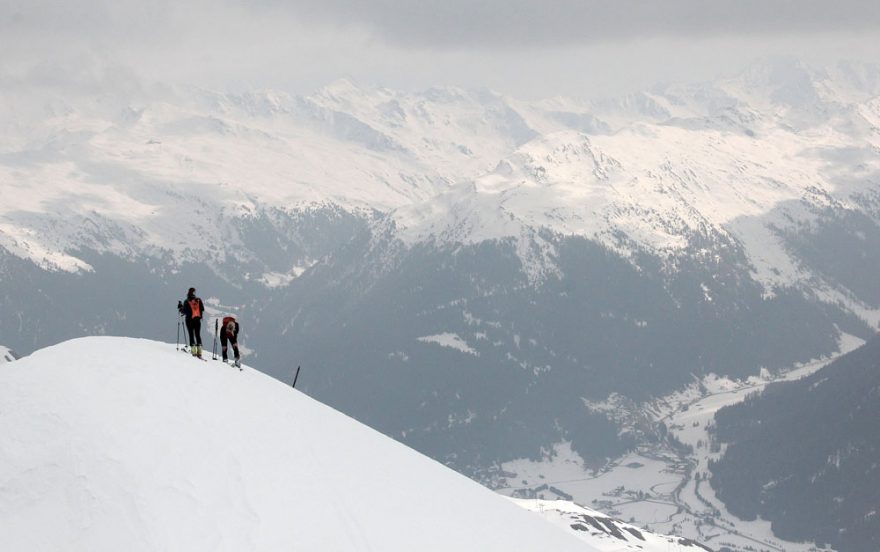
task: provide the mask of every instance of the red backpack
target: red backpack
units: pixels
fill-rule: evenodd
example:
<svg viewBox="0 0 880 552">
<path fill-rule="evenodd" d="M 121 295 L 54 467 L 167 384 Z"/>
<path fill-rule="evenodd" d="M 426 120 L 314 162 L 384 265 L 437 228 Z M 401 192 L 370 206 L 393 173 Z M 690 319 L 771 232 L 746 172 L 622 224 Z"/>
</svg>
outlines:
<svg viewBox="0 0 880 552">
<path fill-rule="evenodd" d="M 231 316 L 228 316 L 223 318 L 222 323 L 222 331 L 226 332 L 228 334 L 235 333 L 233 332 L 228 332 L 228 326 L 231 322 L 235 324 L 237 327 L 237 323 L 235 318 Z"/>
</svg>

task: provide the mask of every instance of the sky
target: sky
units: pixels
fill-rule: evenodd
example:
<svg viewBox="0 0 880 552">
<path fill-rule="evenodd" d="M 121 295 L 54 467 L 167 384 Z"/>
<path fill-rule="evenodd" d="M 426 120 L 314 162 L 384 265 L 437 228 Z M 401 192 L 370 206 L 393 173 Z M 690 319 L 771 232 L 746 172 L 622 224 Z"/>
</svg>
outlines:
<svg viewBox="0 0 880 552">
<path fill-rule="evenodd" d="M 761 57 L 796 56 L 811 64 L 829 64 L 839 59 L 876 60 L 880 51 L 880 2 L 873 0 L 349 0 L 153 0 L 149 2 L 89 0 L 0 0 L 0 74 L 68 78 L 107 68 L 129 71 L 145 79 L 231 90 L 272 87 L 303 95 L 333 81 L 344 77 L 365 84 L 410 89 L 439 85 L 491 88 L 524 99 L 557 96 L 601 97 L 644 88 L 658 82 L 707 79 L 736 72 Z"/>
</svg>

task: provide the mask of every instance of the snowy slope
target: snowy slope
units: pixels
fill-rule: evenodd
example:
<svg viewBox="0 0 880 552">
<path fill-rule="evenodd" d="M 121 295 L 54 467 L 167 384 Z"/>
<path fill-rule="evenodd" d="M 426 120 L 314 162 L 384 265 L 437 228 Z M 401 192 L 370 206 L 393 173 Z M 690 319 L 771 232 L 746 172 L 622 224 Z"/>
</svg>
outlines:
<svg viewBox="0 0 880 552">
<path fill-rule="evenodd" d="M 4 550 L 190 550 L 443 550 L 478 551 L 595 550 L 528 512 L 446 468 L 247 367 L 242 373 L 218 362 L 200 362 L 175 351 L 171 345 L 137 339 L 82 338 L 45 349 L 8 365 L 0 374 L 0 524 Z"/>
<path fill-rule="evenodd" d="M 709 548 L 685 538 L 660 535 L 620 521 L 596 511 L 565 500 L 519 499 L 510 499 L 521 506 L 542 515 L 546 519 L 570 530 L 585 541 L 605 552 L 697 552 L 709 550 Z"/>
</svg>

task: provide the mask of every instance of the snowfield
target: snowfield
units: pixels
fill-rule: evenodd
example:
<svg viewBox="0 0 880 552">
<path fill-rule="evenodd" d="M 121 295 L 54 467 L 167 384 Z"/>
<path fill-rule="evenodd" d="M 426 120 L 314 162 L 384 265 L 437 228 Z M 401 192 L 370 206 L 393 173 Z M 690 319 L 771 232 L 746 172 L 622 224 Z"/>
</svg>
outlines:
<svg viewBox="0 0 880 552">
<path fill-rule="evenodd" d="M 520 507 L 406 447 L 305 396 L 282 383 L 247 367 L 241 372 L 215 361 L 202 362 L 176 351 L 172 345 L 139 339 L 92 337 L 62 343 L 6 365 L 0 373 L 0 527 L 4 551 L 154 551 L 158 550 L 215 551 L 311 550 L 318 551 L 582 551 L 597 550 Z"/>
<path fill-rule="evenodd" d="M 457 334 L 446 332 L 440 334 L 420 337 L 416 340 L 420 342 L 429 343 L 435 343 L 443 347 L 451 348 L 459 351 L 463 353 L 479 356 L 479 353 L 476 351 L 465 341 Z"/>
</svg>

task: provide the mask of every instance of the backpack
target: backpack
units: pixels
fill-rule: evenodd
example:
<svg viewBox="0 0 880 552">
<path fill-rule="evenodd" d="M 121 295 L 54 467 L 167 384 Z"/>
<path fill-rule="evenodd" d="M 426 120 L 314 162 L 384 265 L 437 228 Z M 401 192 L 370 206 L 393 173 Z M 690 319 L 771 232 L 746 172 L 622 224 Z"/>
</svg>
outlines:
<svg viewBox="0 0 880 552">
<path fill-rule="evenodd" d="M 234 317 L 228 316 L 223 318 L 222 323 L 222 327 L 224 332 L 228 335 L 234 335 L 237 328 L 237 322 Z"/>
<path fill-rule="evenodd" d="M 188 299 L 188 303 L 190 307 L 191 313 L 191 318 L 201 317 L 201 312 L 200 301 L 198 298 Z"/>
</svg>

